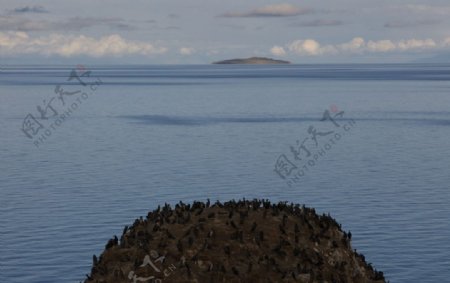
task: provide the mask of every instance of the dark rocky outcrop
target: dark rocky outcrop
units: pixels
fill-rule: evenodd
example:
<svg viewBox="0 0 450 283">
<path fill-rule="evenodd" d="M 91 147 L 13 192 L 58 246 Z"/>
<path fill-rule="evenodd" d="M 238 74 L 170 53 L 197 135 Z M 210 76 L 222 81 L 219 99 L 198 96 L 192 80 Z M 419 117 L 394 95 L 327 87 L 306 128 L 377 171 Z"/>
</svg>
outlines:
<svg viewBox="0 0 450 283">
<path fill-rule="evenodd" d="M 125 227 L 120 238 L 115 237 L 109 240 L 102 255 L 93 258 L 93 267 L 85 282 L 201 282 L 304 282 L 313 283 L 317 282 L 340 283 L 346 282 L 377 283 L 385 282 L 383 273 L 377 271 L 359 254 L 351 248 L 351 234 L 341 230 L 341 226 L 329 215 L 317 215 L 314 209 L 292 204 L 282 203 L 273 204 L 266 200 L 243 200 L 223 203 L 195 202 L 191 204 L 178 203 L 173 209 L 166 205 L 148 213 L 147 217 L 136 219 L 132 227 Z"/>
</svg>

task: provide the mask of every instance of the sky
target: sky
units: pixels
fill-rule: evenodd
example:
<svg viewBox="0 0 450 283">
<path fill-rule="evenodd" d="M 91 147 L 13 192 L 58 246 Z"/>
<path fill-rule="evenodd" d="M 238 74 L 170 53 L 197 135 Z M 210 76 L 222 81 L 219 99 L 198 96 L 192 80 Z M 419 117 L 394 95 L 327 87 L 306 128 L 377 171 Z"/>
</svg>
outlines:
<svg viewBox="0 0 450 283">
<path fill-rule="evenodd" d="M 269 57 L 299 63 L 389 63 L 450 61 L 450 2 L 446 0 L 410 1 L 400 0 L 317 0 L 313 1 L 213 0 L 79 0 L 75 1 L 59 0 L 24 1 L 19 0 L 0 0 L 0 64 L 12 65 L 19 64 L 207 64 L 218 60 L 256 56 Z"/>
</svg>

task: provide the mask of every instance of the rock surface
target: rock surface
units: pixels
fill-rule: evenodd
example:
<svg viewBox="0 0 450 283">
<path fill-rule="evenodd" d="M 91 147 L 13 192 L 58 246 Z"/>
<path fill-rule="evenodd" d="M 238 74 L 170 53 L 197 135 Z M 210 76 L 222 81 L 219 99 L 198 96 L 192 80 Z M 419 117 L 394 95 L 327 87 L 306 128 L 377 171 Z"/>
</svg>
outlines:
<svg viewBox="0 0 450 283">
<path fill-rule="evenodd" d="M 223 203 L 195 202 L 191 204 L 178 203 L 173 210 L 168 204 L 149 213 L 146 218 L 136 219 L 132 227 L 125 227 L 119 241 L 116 236 L 108 242 L 103 253 L 100 257 L 93 256 L 93 267 L 85 282 L 201 282 L 303 282 L 313 283 L 317 282 L 340 283 L 347 282 L 378 283 L 385 282 L 383 273 L 375 270 L 366 262 L 364 257 L 353 250 L 350 243 L 352 234 L 342 231 L 339 224 L 328 215 L 317 215 L 313 209 L 298 205 L 283 203 L 273 204 L 266 200 L 243 200 Z"/>
</svg>

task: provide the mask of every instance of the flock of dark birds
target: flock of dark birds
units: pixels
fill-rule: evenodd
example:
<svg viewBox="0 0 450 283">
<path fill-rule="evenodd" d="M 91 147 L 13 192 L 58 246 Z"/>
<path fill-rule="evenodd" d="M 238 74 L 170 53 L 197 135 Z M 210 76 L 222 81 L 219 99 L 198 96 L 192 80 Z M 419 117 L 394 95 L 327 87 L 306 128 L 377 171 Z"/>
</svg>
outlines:
<svg viewBox="0 0 450 283">
<path fill-rule="evenodd" d="M 351 248 L 351 233 L 342 231 L 341 226 L 329 215 L 317 215 L 313 208 L 282 202 L 274 204 L 267 200 L 245 200 L 222 202 L 195 202 L 191 204 L 179 203 L 173 208 L 167 204 L 149 213 L 146 218 L 137 218 L 131 227 L 126 226 L 120 238 L 116 236 L 108 241 L 103 254 L 98 257 L 94 255 L 91 273 L 87 277 L 84 283 L 159 282 L 282 282 L 373 283 L 386 282 L 382 273 L 374 269 L 371 264 L 366 262 L 364 257 Z"/>
</svg>

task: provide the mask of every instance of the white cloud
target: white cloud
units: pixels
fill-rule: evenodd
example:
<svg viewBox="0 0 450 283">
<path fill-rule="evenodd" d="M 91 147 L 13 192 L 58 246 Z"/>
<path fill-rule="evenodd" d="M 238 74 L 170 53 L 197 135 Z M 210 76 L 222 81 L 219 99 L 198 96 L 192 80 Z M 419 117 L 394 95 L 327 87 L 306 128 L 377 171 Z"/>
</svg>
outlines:
<svg viewBox="0 0 450 283">
<path fill-rule="evenodd" d="M 343 51 L 346 52 L 359 52 L 365 44 L 365 40 L 363 38 L 359 37 L 355 37 L 349 42 L 338 45 L 338 49 Z"/>
<path fill-rule="evenodd" d="M 304 40 L 297 40 L 287 45 L 288 50 L 294 53 L 301 55 L 305 55 L 314 56 L 328 53 L 332 54 L 337 52 L 335 47 L 331 45 L 321 46 L 321 44 L 315 40 L 311 39 L 308 39 Z"/>
<path fill-rule="evenodd" d="M 194 50 L 196 49 L 187 47 L 183 47 L 179 49 L 179 53 L 183 55 L 190 55 L 194 53 L 196 51 Z"/>
<path fill-rule="evenodd" d="M 430 39 L 421 40 L 415 39 L 410 39 L 408 40 L 403 40 L 397 43 L 397 48 L 401 50 L 416 49 L 425 49 L 438 47 L 438 45 L 434 40 Z M 444 46 L 445 46 L 445 41 L 443 42 Z"/>
<path fill-rule="evenodd" d="M 351 41 L 340 44 L 330 45 L 322 45 L 317 41 L 313 39 L 300 40 L 296 40 L 285 45 L 288 51 L 294 54 L 309 56 L 352 53 L 382 53 L 391 52 L 414 51 L 420 51 L 434 49 L 441 49 L 450 46 L 450 37 L 445 39 L 441 42 L 437 42 L 432 39 L 411 39 L 394 41 L 385 39 L 383 40 L 371 40 L 367 41 L 360 37 L 354 37 Z M 271 53 L 276 48 L 284 48 L 281 46 L 275 46 L 271 49 Z"/>
<path fill-rule="evenodd" d="M 395 44 L 390 40 L 380 40 L 378 41 L 369 41 L 366 46 L 367 50 L 373 52 L 383 52 L 394 51 L 396 48 L 396 44 Z"/>
<path fill-rule="evenodd" d="M 270 50 L 271 54 L 272 54 L 276 56 L 285 56 L 286 54 L 286 52 L 284 48 L 280 46 L 275 46 Z"/>
<path fill-rule="evenodd" d="M 443 45 L 444 43 L 444 46 L 448 47 L 446 46 L 450 46 L 450 37 L 448 37 L 444 40 Z"/>
<path fill-rule="evenodd" d="M 225 17 L 287 17 L 294 16 L 311 13 L 313 10 L 305 8 L 300 8 L 291 4 L 283 3 L 281 4 L 276 4 L 262 7 L 252 10 L 248 12 L 234 12 L 226 13 L 221 16 Z"/>
<path fill-rule="evenodd" d="M 116 34 L 102 37 L 98 39 L 82 35 L 74 36 L 69 36 L 58 34 L 53 34 L 35 38 L 31 38 L 26 32 L 0 32 L 0 55 L 34 54 L 47 55 L 57 55 L 67 57 L 82 55 L 94 57 L 132 55 L 132 54 L 143 55 L 161 54 L 166 52 L 168 48 L 162 47 L 157 47 L 150 43 L 139 41 L 129 41 Z"/>
<path fill-rule="evenodd" d="M 288 45 L 288 49 L 293 52 L 300 54 L 313 55 L 317 55 L 322 52 L 320 52 L 320 44 L 316 41 L 311 39 L 308 39 L 304 40 L 297 40 L 293 42 Z"/>
</svg>

